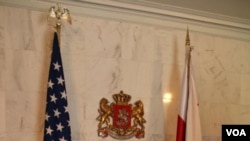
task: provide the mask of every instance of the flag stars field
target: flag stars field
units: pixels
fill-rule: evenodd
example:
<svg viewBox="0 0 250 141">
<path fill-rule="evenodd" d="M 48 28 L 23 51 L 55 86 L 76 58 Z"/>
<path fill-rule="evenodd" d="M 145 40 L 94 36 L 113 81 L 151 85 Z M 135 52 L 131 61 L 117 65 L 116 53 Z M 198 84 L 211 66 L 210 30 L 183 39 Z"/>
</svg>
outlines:
<svg viewBox="0 0 250 141">
<path fill-rule="evenodd" d="M 53 84 L 51 80 L 49 80 L 48 84 L 48 88 L 54 89 L 53 88 L 54 82 Z"/>
<path fill-rule="evenodd" d="M 62 93 L 61 91 L 61 98 L 64 99 L 62 98 L 66 99 L 67 98 L 66 93 L 64 90 Z"/>
<path fill-rule="evenodd" d="M 54 116 L 58 118 L 59 118 L 60 113 L 61 114 L 58 110 L 57 108 L 55 111 L 54 109 Z"/>
<path fill-rule="evenodd" d="M 47 120 L 45 121 L 48 121 L 50 116 L 46 113 L 45 119 Z"/>
<path fill-rule="evenodd" d="M 64 106 L 64 110 L 66 111 L 63 112 L 68 112 L 68 107 L 66 106 Z"/>
<path fill-rule="evenodd" d="M 49 97 L 51 97 L 51 102 L 57 103 L 56 102 L 57 99 L 54 94 L 53 95 Z"/>
<path fill-rule="evenodd" d="M 46 134 L 47 134 L 51 135 L 53 131 L 50 127 L 50 125 L 47 129 L 46 127 Z"/>
<path fill-rule="evenodd" d="M 64 137 L 59 139 L 61 140 L 59 141 L 68 141 L 64 139 Z"/>
<path fill-rule="evenodd" d="M 61 123 L 60 123 L 55 126 L 57 126 L 57 130 L 62 132 L 63 127 Z"/>
<path fill-rule="evenodd" d="M 58 83 L 59 84 L 63 85 L 64 79 L 62 79 L 61 75 L 58 79 L 57 77 Z"/>
<path fill-rule="evenodd" d="M 44 141 L 71 141 L 71 132 L 69 120 L 70 115 L 69 117 L 67 98 L 67 94 L 65 84 L 65 82 L 61 57 L 57 34 L 55 32 L 54 37 L 53 48 L 51 57 L 51 61 L 49 71 L 49 73 L 47 91 L 46 110 L 45 114 L 44 137 Z"/>
<path fill-rule="evenodd" d="M 58 62 L 54 63 L 53 62 L 54 68 L 54 70 L 56 70 L 60 71 L 60 67 L 61 67 L 58 63 Z"/>
</svg>

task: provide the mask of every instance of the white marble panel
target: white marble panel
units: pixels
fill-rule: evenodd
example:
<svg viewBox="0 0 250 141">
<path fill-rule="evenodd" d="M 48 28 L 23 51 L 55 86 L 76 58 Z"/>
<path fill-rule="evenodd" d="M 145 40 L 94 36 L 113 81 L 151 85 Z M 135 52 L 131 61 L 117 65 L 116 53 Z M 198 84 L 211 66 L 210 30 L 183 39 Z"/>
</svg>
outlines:
<svg viewBox="0 0 250 141">
<path fill-rule="evenodd" d="M 93 141 L 114 141 L 110 137 L 103 139 L 97 136 L 97 118 L 100 99 L 104 97 L 113 102 L 112 95 L 122 90 L 132 96 L 131 103 L 141 99 L 144 103 L 145 117 L 147 121 L 145 138 L 141 141 L 174 141 L 175 137 L 179 99 L 179 93 L 185 58 L 185 44 L 186 32 L 175 29 L 170 29 L 126 22 L 73 15 L 73 21 L 72 26 L 64 22 L 62 30 L 60 43 L 67 91 L 73 140 L 78 141 L 88 140 Z M 0 137 L 0 141 L 41 141 L 43 136 L 43 130 L 46 90 L 53 33 L 53 29 L 48 24 L 46 20 L 46 12 L 41 12 L 24 9 L 0 6 L 0 16 L 6 20 L 0 22 Z M 195 47 L 192 52 L 194 72 L 200 106 L 203 137 L 204 141 L 220 141 L 221 124 L 228 123 L 249 123 L 249 108 L 250 58 L 250 42 L 213 36 L 190 31 L 191 43 Z M 162 103 L 165 92 L 170 92 L 172 97 L 170 103 Z M 134 137 L 131 141 L 138 141 Z"/>
<path fill-rule="evenodd" d="M 1 14 L 5 13 L 3 9 L 4 8 L 0 8 L 0 17 L 3 17 L 1 21 L 0 22 L 0 141 L 5 141 L 6 133 L 6 104 L 5 93 L 4 86 L 5 88 L 4 81 L 5 83 L 4 78 L 5 78 L 4 76 L 5 64 L 4 66 L 5 60 L 5 55 L 4 50 L 5 46 L 4 26 L 5 23 L 3 21 L 5 20 L 3 15 Z"/>
<path fill-rule="evenodd" d="M 240 99 L 240 103 L 243 105 L 247 105 L 246 106 L 250 104 L 249 102 L 250 100 L 249 92 L 250 90 L 249 84 L 250 78 L 249 74 L 241 74 L 241 83 L 240 81 L 241 85 L 240 91 L 241 95 L 239 99 Z"/>
<path fill-rule="evenodd" d="M 250 48 L 249 49 L 250 43 L 248 42 L 244 43 L 243 42 L 241 46 L 242 48 L 241 64 L 241 73 L 244 74 L 249 74 L 250 72 L 250 58 L 249 54 Z"/>
<path fill-rule="evenodd" d="M 5 104 L 6 106 L 5 102 L 6 98 L 5 100 L 5 93 L 4 91 L 0 89 L 0 112 L 1 110 L 0 115 L 0 141 L 4 141 L 5 140 L 6 132 L 6 108 Z"/>
</svg>

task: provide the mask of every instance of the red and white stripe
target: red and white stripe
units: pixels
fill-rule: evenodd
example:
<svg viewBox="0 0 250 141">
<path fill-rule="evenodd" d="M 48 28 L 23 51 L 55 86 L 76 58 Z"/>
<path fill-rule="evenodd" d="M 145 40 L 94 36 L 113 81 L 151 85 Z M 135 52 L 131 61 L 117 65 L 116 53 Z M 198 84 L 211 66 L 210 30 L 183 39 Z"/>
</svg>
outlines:
<svg viewBox="0 0 250 141">
<path fill-rule="evenodd" d="M 196 92 L 194 81 L 192 74 L 192 68 L 190 64 L 190 71 L 188 71 L 189 64 L 188 59 L 191 62 L 188 57 L 190 56 L 187 54 L 182 84 L 181 96 L 180 107 L 178 116 L 177 129 L 176 141 L 202 141 L 202 138 L 200 124 L 199 111 L 199 107 Z M 191 49 L 190 46 L 187 46 L 187 53 Z M 189 79 L 189 84 L 188 82 Z"/>
</svg>

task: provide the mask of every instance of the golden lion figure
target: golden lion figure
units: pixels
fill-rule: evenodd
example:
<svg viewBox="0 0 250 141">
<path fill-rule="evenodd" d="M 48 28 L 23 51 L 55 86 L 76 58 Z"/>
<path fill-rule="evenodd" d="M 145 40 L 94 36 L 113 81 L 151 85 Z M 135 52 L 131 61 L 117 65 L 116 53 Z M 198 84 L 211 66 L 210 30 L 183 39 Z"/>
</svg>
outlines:
<svg viewBox="0 0 250 141">
<path fill-rule="evenodd" d="M 142 130 L 145 128 L 143 124 L 147 121 L 143 118 L 144 112 L 143 108 L 143 104 L 140 100 L 136 102 L 135 103 L 136 106 L 133 108 L 132 114 L 135 119 L 134 120 L 135 124 L 133 125 L 138 125 L 142 127 Z"/>
<path fill-rule="evenodd" d="M 144 137 L 144 132 L 145 126 L 144 128 L 144 123 L 146 123 L 146 121 L 143 117 L 144 113 L 143 106 L 143 104 L 140 100 L 135 102 L 135 108 L 134 106 L 132 112 L 133 122 L 133 126 L 132 126 L 127 130 L 130 131 L 138 131 L 136 132 L 140 131 L 141 132 L 141 136 Z M 142 128 L 137 128 L 138 126 Z"/>
<path fill-rule="evenodd" d="M 99 114 L 100 114 L 97 118 L 98 121 L 100 121 L 98 125 L 99 130 L 100 129 L 103 129 L 102 126 L 105 122 L 109 127 L 111 125 L 110 120 L 110 118 L 109 118 L 112 114 L 112 109 L 110 105 L 107 104 L 109 103 L 107 99 L 103 98 L 102 98 L 100 102 L 100 109 L 98 109 Z"/>
</svg>

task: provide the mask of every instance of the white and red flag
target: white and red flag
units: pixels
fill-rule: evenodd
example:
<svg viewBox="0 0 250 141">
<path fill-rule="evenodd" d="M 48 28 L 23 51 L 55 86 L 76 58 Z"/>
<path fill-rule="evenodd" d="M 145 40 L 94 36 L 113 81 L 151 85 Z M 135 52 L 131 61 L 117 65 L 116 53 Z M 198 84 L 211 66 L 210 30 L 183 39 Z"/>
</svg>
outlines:
<svg viewBox="0 0 250 141">
<path fill-rule="evenodd" d="M 188 31 L 187 30 L 186 49 L 186 53 L 185 66 L 182 83 L 181 96 L 179 111 L 178 117 L 177 128 L 176 141 L 202 141 L 202 137 L 201 130 L 199 112 L 199 105 L 196 93 L 196 90 L 194 81 L 192 73 L 191 60 L 191 53 L 192 47 L 191 49 L 190 43 Z"/>
</svg>

